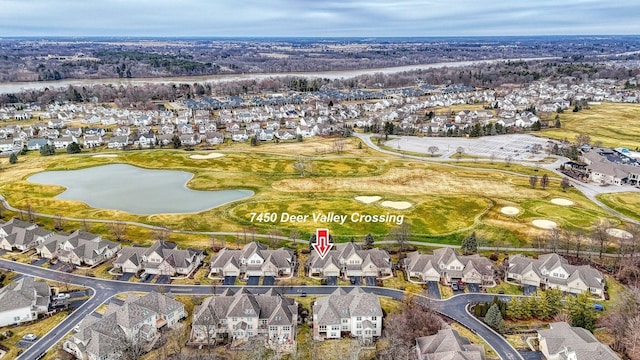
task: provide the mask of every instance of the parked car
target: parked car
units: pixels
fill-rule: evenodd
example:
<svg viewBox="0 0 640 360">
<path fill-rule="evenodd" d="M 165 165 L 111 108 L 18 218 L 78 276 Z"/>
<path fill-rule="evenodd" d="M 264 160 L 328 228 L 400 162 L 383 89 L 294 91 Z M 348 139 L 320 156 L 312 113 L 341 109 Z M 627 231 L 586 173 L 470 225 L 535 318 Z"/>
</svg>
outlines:
<svg viewBox="0 0 640 360">
<path fill-rule="evenodd" d="M 30 334 L 25 334 L 22 338 L 22 340 L 29 341 L 34 341 L 38 339 L 38 338 L 35 334 L 29 333 Z"/>
<path fill-rule="evenodd" d="M 593 306 L 593 309 L 597 311 L 604 311 L 605 309 L 604 305 L 597 303 L 596 302 Z"/>
<path fill-rule="evenodd" d="M 70 298 L 70 294 L 66 293 L 59 293 L 53 296 L 53 300 L 63 300 L 68 299 Z"/>
<path fill-rule="evenodd" d="M 453 291 L 458 291 L 459 289 L 459 288 L 458 284 L 454 282 L 454 283 L 451 284 L 451 287 Z"/>
</svg>

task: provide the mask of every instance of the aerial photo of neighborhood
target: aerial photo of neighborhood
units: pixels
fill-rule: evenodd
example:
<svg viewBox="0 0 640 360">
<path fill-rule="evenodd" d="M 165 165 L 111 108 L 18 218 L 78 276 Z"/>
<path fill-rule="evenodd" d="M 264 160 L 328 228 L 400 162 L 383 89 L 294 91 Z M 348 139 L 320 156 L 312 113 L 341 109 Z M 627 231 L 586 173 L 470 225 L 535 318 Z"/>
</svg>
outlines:
<svg viewBox="0 0 640 360">
<path fill-rule="evenodd" d="M 212 1 L 0 0 L 0 360 L 190 360 L 209 359 L 232 360 L 640 360 L 640 41 L 639 4 L 585 0 L 512 2 L 436 2 L 419 0 L 218 2 Z"/>
</svg>

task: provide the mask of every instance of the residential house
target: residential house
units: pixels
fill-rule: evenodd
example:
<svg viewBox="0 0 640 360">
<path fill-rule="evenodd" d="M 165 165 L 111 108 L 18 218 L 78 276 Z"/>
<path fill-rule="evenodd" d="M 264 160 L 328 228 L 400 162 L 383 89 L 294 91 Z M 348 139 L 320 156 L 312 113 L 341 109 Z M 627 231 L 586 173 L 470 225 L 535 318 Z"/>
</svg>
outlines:
<svg viewBox="0 0 640 360">
<path fill-rule="evenodd" d="M 314 251 L 310 256 L 308 262 L 309 276 L 328 277 L 341 276 L 345 278 L 359 278 L 363 277 L 380 278 L 392 275 L 390 255 L 385 251 L 375 248 L 366 250 L 362 249 L 359 245 L 353 242 L 342 244 L 336 244 L 335 250 L 331 250 L 323 259 Z"/>
<path fill-rule="evenodd" d="M 555 322 L 549 324 L 549 329 L 542 330 L 538 330 L 538 335 L 539 349 L 547 360 L 576 360 L 587 359 L 610 360 L 620 360 L 620 357 L 607 346 L 599 342 L 591 332 L 579 327 L 572 327 L 565 322 Z"/>
<path fill-rule="evenodd" d="M 50 140 L 45 138 L 36 138 L 28 140 L 27 145 L 27 149 L 30 150 L 38 151 L 46 145 L 52 146 L 50 145 L 52 145 Z"/>
<path fill-rule="evenodd" d="M 433 255 L 423 254 L 416 251 L 409 253 L 403 261 L 405 270 L 412 281 L 423 283 L 431 281 L 439 281 L 445 284 L 461 281 L 465 283 L 476 284 L 482 286 L 495 285 L 495 269 L 491 261 L 476 254 L 468 256 L 461 256 L 457 251 L 450 247 L 444 247 L 434 251 Z"/>
<path fill-rule="evenodd" d="M 343 333 L 350 333 L 352 337 L 358 338 L 364 342 L 371 342 L 381 335 L 383 313 L 377 295 L 364 292 L 359 286 L 348 291 L 341 288 L 336 289 L 331 295 L 317 298 L 312 307 L 313 315 L 313 329 L 314 339 L 340 339 Z"/>
<path fill-rule="evenodd" d="M 263 294 L 253 294 L 243 288 L 234 293 L 232 289 L 228 289 L 220 296 L 215 296 L 207 298 L 199 305 L 194 308 L 190 343 L 196 345 L 213 344 L 222 339 L 243 340 L 256 337 L 265 338 L 265 345 L 271 347 L 295 347 L 296 328 L 298 321 L 298 305 L 293 299 L 285 297 L 277 293 L 272 289 Z"/>
<path fill-rule="evenodd" d="M 129 145 L 129 140 L 128 136 L 111 136 L 113 137 L 109 138 L 107 147 L 110 149 L 122 149 L 127 146 Z"/>
<path fill-rule="evenodd" d="M 171 297 L 153 292 L 141 297 L 129 294 L 125 301 L 120 305 L 113 301 L 109 303 L 104 315 L 100 316 L 92 314 L 84 318 L 80 324 L 79 331 L 74 334 L 63 343 L 63 349 L 73 355 L 78 359 L 87 359 L 114 360 L 122 358 L 126 350 L 124 344 L 128 343 L 137 346 L 144 347 L 157 338 L 158 330 L 166 326 L 172 328 L 182 319 L 186 317 L 184 305 Z"/>
<path fill-rule="evenodd" d="M 290 250 L 282 248 L 273 250 L 269 250 L 265 245 L 257 242 L 252 242 L 244 246 L 242 250 L 237 250 L 225 248 L 213 257 L 210 264 L 210 276 L 267 276 L 278 277 L 291 276 L 294 270 L 296 261 L 294 252 Z"/>
<path fill-rule="evenodd" d="M 142 270 L 144 273 L 154 275 L 158 274 L 174 276 L 179 275 L 189 275 L 200 266 L 204 257 L 204 253 L 200 250 L 191 249 L 183 250 L 177 248 L 177 244 L 166 241 L 157 241 L 150 247 L 126 246 L 118 254 L 116 259 L 113 263 L 113 268 L 119 270 L 123 273 L 137 273 Z"/>
<path fill-rule="evenodd" d="M 563 257 L 557 254 L 548 254 L 540 255 L 538 259 L 530 258 L 517 254 L 509 257 L 509 266 L 506 275 L 506 279 L 513 281 L 525 286 L 529 286 L 555 288 L 563 291 L 575 294 L 587 292 L 600 297 L 604 296 L 605 277 L 599 271 L 587 265 L 579 266 L 570 265 Z"/>
<path fill-rule="evenodd" d="M 144 133 L 140 134 L 138 138 L 134 141 L 133 145 L 135 146 L 139 146 L 145 148 L 149 148 L 155 146 L 157 140 L 155 134 L 152 132 L 148 133 Z"/>
<path fill-rule="evenodd" d="M 86 133 L 83 139 L 83 146 L 86 148 L 91 148 L 95 147 L 102 146 L 104 143 L 103 139 L 101 135 L 86 135 Z"/>
<path fill-rule="evenodd" d="M 416 339 L 416 355 L 418 360 L 442 360 L 446 359 L 455 360 L 485 360 L 485 350 L 483 345 L 476 344 L 472 344 L 468 338 L 460 336 L 457 331 L 449 327 L 445 329 L 440 330 L 434 335 L 421 337 Z"/>
<path fill-rule="evenodd" d="M 25 276 L 14 282 L 0 288 L 0 327 L 36 320 L 40 314 L 48 313 L 51 295 L 50 285 L 43 281 L 35 281 L 34 277 Z"/>
<path fill-rule="evenodd" d="M 78 143 L 78 141 L 76 137 L 71 135 L 66 135 L 60 137 L 53 140 L 53 144 L 56 149 L 62 149 L 66 148 L 72 143 Z"/>
<path fill-rule="evenodd" d="M 44 242 L 47 238 L 51 237 L 54 233 L 45 229 L 39 227 L 35 224 L 22 221 L 14 218 L 5 223 L 0 223 L 0 248 L 9 251 L 17 250 L 18 251 L 25 251 L 36 247 Z"/>
<path fill-rule="evenodd" d="M 51 241 L 56 241 L 58 246 L 53 256 L 58 258 L 61 262 L 71 263 L 78 266 L 82 265 L 95 266 L 116 255 L 117 251 L 120 250 L 120 244 L 107 240 L 102 239 L 100 236 L 78 230 L 67 236 L 65 236 L 61 239 L 57 237 Z M 51 243 L 46 241 L 40 248 L 46 247 Z"/>
<path fill-rule="evenodd" d="M 215 145 L 220 144 L 224 142 L 224 135 L 219 132 L 216 131 L 212 132 L 206 132 L 205 135 L 205 140 L 208 144 Z"/>
</svg>

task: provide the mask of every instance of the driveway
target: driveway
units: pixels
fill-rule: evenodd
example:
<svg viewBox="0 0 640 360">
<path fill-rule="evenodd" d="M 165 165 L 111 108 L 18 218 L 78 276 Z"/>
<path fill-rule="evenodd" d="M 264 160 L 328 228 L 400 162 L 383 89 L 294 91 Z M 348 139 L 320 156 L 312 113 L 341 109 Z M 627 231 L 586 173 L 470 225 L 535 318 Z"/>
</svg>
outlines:
<svg viewBox="0 0 640 360">
<path fill-rule="evenodd" d="M 266 286 L 273 286 L 275 283 L 275 277 L 271 276 L 267 276 L 263 277 L 263 285 Z"/>
<path fill-rule="evenodd" d="M 355 276 L 350 277 L 350 283 L 353 285 L 360 286 L 361 284 L 361 277 L 359 276 Z"/>
<path fill-rule="evenodd" d="M 41 258 L 39 259 L 32 264 L 32 265 L 39 266 L 40 266 L 47 262 L 48 259 L 44 258 Z"/>
<path fill-rule="evenodd" d="M 429 296 L 435 299 L 441 299 L 441 296 L 438 285 L 438 282 L 434 281 L 431 281 L 427 282 L 427 288 Z"/>
<path fill-rule="evenodd" d="M 373 276 L 366 276 L 365 278 L 365 282 L 366 286 L 376 286 L 377 282 L 377 277 Z"/>
<path fill-rule="evenodd" d="M 117 280 L 122 281 L 129 281 L 134 274 L 132 273 L 125 273 L 121 275 L 117 278 Z"/>
<path fill-rule="evenodd" d="M 473 293 L 480 293 L 480 288 L 479 284 L 475 284 L 467 283 L 467 286 L 468 292 Z"/>
<path fill-rule="evenodd" d="M 257 285 L 259 284 L 260 276 L 249 276 L 247 281 L 247 285 Z"/>
<path fill-rule="evenodd" d="M 171 281 L 171 277 L 168 275 L 159 275 L 156 281 L 157 284 L 170 284 Z"/>
<path fill-rule="evenodd" d="M 234 285 L 237 277 L 235 276 L 225 276 L 223 281 L 223 285 Z"/>
<path fill-rule="evenodd" d="M 326 278 L 326 282 L 327 286 L 337 286 L 338 282 L 338 280 L 337 276 L 330 276 Z"/>
<path fill-rule="evenodd" d="M 537 287 L 532 285 L 525 285 L 524 288 L 523 292 L 525 296 L 531 296 L 536 294 L 537 292 Z"/>
</svg>

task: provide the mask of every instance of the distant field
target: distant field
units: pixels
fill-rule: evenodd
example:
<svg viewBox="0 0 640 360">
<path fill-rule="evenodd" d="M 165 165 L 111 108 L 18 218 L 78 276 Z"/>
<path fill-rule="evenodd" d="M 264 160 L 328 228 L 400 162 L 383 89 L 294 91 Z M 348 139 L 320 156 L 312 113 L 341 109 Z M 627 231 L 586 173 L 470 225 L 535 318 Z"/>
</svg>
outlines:
<svg viewBox="0 0 640 360">
<path fill-rule="evenodd" d="M 0 191 L 14 206 L 24 209 L 29 206 L 36 212 L 82 218 L 133 221 L 175 229 L 197 231 L 251 231 L 264 234 L 274 232 L 289 236 L 292 230 L 300 231 L 298 237 L 307 238 L 317 227 L 328 227 L 338 241 L 348 241 L 352 236 L 359 240 L 370 232 L 380 241 L 398 224 L 394 221 L 368 223 L 364 220 L 353 221 L 352 215 L 386 215 L 403 216 L 415 240 L 455 244 L 474 229 L 490 243 L 497 242 L 519 246 L 546 232 L 531 225 L 533 219 L 550 219 L 563 228 L 583 228 L 608 215 L 573 189 L 565 193 L 560 190 L 558 179 L 553 178 L 547 190 L 530 188 L 527 175 L 532 171 L 519 166 L 485 165 L 495 169 L 477 169 L 394 158 L 389 155 L 375 153 L 366 147 L 357 149 L 358 139 L 349 139 L 341 155 L 330 151 L 333 139 L 319 139 L 310 142 L 248 146 L 230 146 L 219 149 L 226 156 L 205 160 L 190 160 L 191 152 L 169 149 L 117 152 L 115 157 L 95 157 L 89 151 L 75 156 L 61 154 L 45 158 L 33 152 L 19 158 L 18 164 L 10 165 L 7 159 L 1 159 Z M 64 188 L 33 184 L 25 180 L 29 175 L 46 170 L 67 170 L 112 163 L 125 163 L 146 168 L 174 169 L 192 172 L 195 176 L 187 185 L 193 189 L 208 190 L 243 188 L 256 191 L 251 198 L 197 214 L 169 214 L 142 216 L 116 211 L 96 209 L 79 202 L 54 199 Z M 171 234 L 171 240 L 204 248 L 212 242 L 208 235 Z M 128 225 L 126 237 L 137 243 L 152 242 L 153 231 Z M 346 223 L 316 223 L 311 216 L 319 212 L 348 216 Z M 297 153 L 303 153 L 309 168 L 304 178 L 296 170 Z M 252 213 L 260 214 L 264 212 L 276 213 L 277 221 L 251 221 Z M 576 202 L 572 208 L 550 204 L 550 199 L 562 196 Z M 410 208 L 398 210 L 383 206 L 382 201 L 407 202 Z M 303 222 L 282 221 L 283 213 L 310 216 Z M 110 236 L 108 224 L 91 224 L 89 230 Z M 500 210 L 504 205 L 520 208 L 520 214 L 513 216 L 503 215 Z M 358 201 L 354 197 L 380 195 L 381 201 L 369 204 Z M 72 230 L 81 227 L 82 223 L 64 222 L 65 229 Z M 37 220 L 52 228 L 53 219 Z M 523 177 L 499 171 L 526 172 Z M 473 163 L 472 167 L 483 167 L 482 163 Z"/>
<path fill-rule="evenodd" d="M 562 127 L 559 129 L 550 129 L 541 131 L 540 135 L 560 139 L 566 138 L 571 141 L 575 141 L 575 136 L 582 133 L 590 136 L 592 143 L 596 141 L 601 141 L 605 146 L 614 147 L 626 147 L 632 149 L 640 146 L 640 105 L 635 104 L 607 103 L 603 103 L 599 105 L 591 105 L 589 110 L 583 110 L 575 113 L 569 110 L 559 114 Z"/>
</svg>

